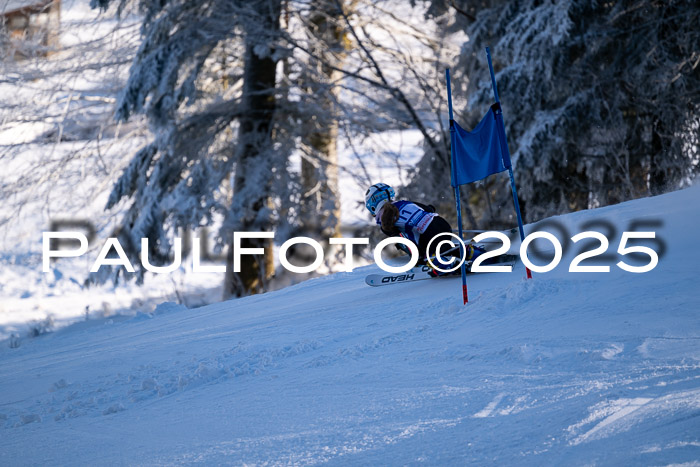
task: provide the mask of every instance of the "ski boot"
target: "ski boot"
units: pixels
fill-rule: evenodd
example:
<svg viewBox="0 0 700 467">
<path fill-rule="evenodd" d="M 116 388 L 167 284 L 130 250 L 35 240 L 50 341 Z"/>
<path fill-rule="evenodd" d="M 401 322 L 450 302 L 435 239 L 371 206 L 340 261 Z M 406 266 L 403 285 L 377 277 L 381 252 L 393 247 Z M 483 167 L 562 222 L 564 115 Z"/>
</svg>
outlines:
<svg viewBox="0 0 700 467">
<path fill-rule="evenodd" d="M 486 252 L 486 250 L 480 245 L 475 244 L 470 242 L 466 247 L 465 264 L 467 272 L 470 272 L 471 266 L 473 262 L 477 257 Z M 461 268 L 459 268 L 454 271 L 449 272 L 445 272 L 439 271 L 432 266 L 428 262 L 428 266 L 432 269 L 427 273 L 432 277 L 438 277 L 448 275 L 461 275 Z M 450 267 L 448 265 L 443 269 L 447 269 Z"/>
<path fill-rule="evenodd" d="M 466 261 L 470 261 L 473 262 L 477 257 L 486 252 L 486 250 L 480 245 L 471 242 L 466 245 L 467 252 L 466 257 Z"/>
</svg>

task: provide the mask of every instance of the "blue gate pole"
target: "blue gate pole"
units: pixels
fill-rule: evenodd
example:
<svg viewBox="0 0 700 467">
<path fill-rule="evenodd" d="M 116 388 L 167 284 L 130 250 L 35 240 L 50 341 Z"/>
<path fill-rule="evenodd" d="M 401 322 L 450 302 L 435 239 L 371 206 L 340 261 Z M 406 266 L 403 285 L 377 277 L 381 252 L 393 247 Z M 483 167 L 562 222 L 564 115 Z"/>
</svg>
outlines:
<svg viewBox="0 0 700 467">
<path fill-rule="evenodd" d="M 455 154 L 456 130 L 454 126 L 450 75 L 448 67 L 446 74 L 448 101 L 450 132 L 451 142 L 450 146 L 451 160 L 452 182 L 454 185 L 458 223 L 458 229 L 459 239 L 462 240 L 463 230 L 461 209 L 460 186 L 456 183 L 455 168 Z M 466 277 L 466 266 L 464 260 L 461 265 L 462 287 L 463 304 L 468 303 L 468 297 Z M 460 242 L 460 258 L 465 257 L 464 247 L 462 242 Z"/>
<path fill-rule="evenodd" d="M 512 191 L 513 199 L 517 217 L 521 242 L 525 239 L 523 223 L 521 214 L 510 156 L 505 130 L 504 122 L 502 116 L 494 71 L 489 47 L 486 47 L 486 52 L 495 100 L 498 105 L 497 120 L 500 116 L 499 135 L 500 135 L 502 151 L 505 157 L 504 164 L 508 169 Z M 532 276 L 530 269 L 526 267 L 527 278 L 531 280 Z"/>
</svg>

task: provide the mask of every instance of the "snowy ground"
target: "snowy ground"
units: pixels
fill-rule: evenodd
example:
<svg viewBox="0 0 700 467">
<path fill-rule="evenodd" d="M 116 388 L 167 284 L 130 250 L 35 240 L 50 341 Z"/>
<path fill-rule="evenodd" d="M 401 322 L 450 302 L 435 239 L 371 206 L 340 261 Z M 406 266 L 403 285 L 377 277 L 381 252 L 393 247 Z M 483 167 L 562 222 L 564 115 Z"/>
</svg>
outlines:
<svg viewBox="0 0 700 467">
<path fill-rule="evenodd" d="M 461 307 L 458 279 L 443 279 L 379 288 L 365 286 L 363 279 L 375 266 L 316 279 L 272 293 L 189 310 L 175 305 L 162 305 L 156 314 L 88 321 L 33 339 L 22 339 L 18 348 L 0 347 L 0 464 L 313 464 L 325 462 L 336 464 L 568 465 L 699 464 L 700 458 L 700 295 L 697 280 L 700 187 L 554 219 L 574 234 L 589 221 L 608 222 L 625 231 L 630 221 L 657 221 L 656 232 L 665 245 L 658 267 L 646 274 L 630 274 L 613 265 L 622 258 L 613 255 L 611 273 L 568 273 L 573 249 L 556 270 L 525 281 L 521 264 L 513 273 L 470 276 L 470 304 Z M 619 235 L 611 240 L 610 251 L 616 251 Z"/>
</svg>

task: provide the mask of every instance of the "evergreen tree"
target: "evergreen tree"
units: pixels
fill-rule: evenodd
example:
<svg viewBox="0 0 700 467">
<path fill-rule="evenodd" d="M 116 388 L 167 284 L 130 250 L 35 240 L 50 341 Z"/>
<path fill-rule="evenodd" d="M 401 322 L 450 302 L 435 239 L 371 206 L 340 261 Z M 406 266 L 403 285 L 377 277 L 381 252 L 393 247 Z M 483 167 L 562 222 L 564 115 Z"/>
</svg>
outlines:
<svg viewBox="0 0 700 467">
<path fill-rule="evenodd" d="M 258 292 L 265 289 L 265 282 L 272 274 L 271 241 L 243 240 L 242 248 L 267 246 L 265 258 L 246 256 L 239 274 L 232 271 L 230 243 L 233 231 L 269 231 L 278 221 L 280 200 L 285 200 L 294 189 L 287 170 L 291 142 L 284 137 L 293 137 L 280 128 L 277 119 L 277 62 L 288 53 L 280 44 L 281 0 L 193 2 L 183 0 L 169 3 L 143 2 L 143 41 L 132 66 L 128 83 L 120 99 L 117 117 L 126 120 L 134 112 L 146 112 L 155 140 L 136 154 L 114 187 L 106 208 L 113 208 L 120 202 L 130 202 L 119 233 L 120 241 L 131 258 L 138 258 L 141 238 L 149 238 L 149 256 L 152 263 L 167 263 L 174 231 L 179 228 L 188 229 L 211 224 L 217 215 L 224 219 L 219 241 L 229 243 L 227 272 L 224 286 L 225 296 Z M 116 278 L 120 270 L 114 270 L 112 278 Z M 142 279 L 144 270 L 137 273 Z"/>
<path fill-rule="evenodd" d="M 468 105 L 458 108 L 456 115 L 465 128 L 473 128 L 494 100 L 483 47 L 491 47 L 522 208 L 528 222 L 559 213 L 619 202 L 684 187 L 697 172 L 700 74 L 700 29 L 700 5 L 690 0 L 656 1 L 614 1 L 568 0 L 557 2 L 532 0 L 476 2 L 433 1 L 432 13 L 453 15 L 465 24 L 469 38 L 453 71 L 455 94 L 466 94 Z M 507 177 L 493 176 L 485 185 L 494 198 L 496 209 L 508 214 L 492 222 L 501 226 L 514 223 Z M 471 200 L 487 220 L 485 195 Z"/>
</svg>

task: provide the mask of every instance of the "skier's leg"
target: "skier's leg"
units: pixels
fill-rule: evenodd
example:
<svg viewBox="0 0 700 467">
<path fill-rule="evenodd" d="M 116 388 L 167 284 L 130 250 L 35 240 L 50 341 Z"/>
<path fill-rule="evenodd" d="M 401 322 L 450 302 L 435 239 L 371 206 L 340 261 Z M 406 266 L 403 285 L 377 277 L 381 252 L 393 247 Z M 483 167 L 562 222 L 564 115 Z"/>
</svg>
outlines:
<svg viewBox="0 0 700 467">
<path fill-rule="evenodd" d="M 444 233 L 451 233 L 451 228 L 448 222 L 440 216 L 435 216 L 423 234 L 421 234 L 419 242 L 419 252 L 427 258 L 431 258 L 437 256 L 437 248 L 440 241 L 438 240 L 431 242 L 432 239 Z M 441 257 L 437 257 L 434 263 L 442 269 L 448 269 L 452 263 L 445 261 L 443 261 Z M 428 249 L 428 244 L 430 244 L 430 249 Z M 444 247 L 441 251 L 445 251 Z"/>
</svg>

